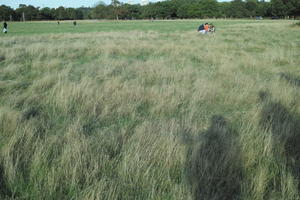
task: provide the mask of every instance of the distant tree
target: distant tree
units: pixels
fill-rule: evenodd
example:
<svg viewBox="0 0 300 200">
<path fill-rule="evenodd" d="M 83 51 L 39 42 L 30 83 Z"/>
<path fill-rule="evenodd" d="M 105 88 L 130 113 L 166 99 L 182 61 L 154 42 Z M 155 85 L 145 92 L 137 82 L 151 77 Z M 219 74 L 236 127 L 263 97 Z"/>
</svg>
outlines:
<svg viewBox="0 0 300 200">
<path fill-rule="evenodd" d="M 168 17 L 168 11 L 167 4 L 164 3 L 166 2 L 157 2 L 159 3 L 155 3 L 153 6 L 154 11 L 153 16 L 156 18 L 164 19 Z"/>
<path fill-rule="evenodd" d="M 122 11 L 120 8 L 121 4 L 120 1 L 116 0 L 111 0 L 111 6 L 113 7 L 112 12 L 113 10 L 114 15 L 118 21 L 119 18 L 119 14 L 120 16 Z"/>
<path fill-rule="evenodd" d="M 231 17 L 231 13 L 232 15 L 230 8 L 230 2 L 219 2 L 218 5 L 219 3 L 219 7 L 220 17 L 227 18 L 227 17 Z"/>
<path fill-rule="evenodd" d="M 260 1 L 260 3 L 259 1 L 257 5 L 256 12 L 257 16 L 271 16 L 271 10 L 270 3 L 264 1 Z"/>
<path fill-rule="evenodd" d="M 142 14 L 141 7 L 139 4 L 134 5 L 126 4 L 124 6 L 127 10 L 127 14 L 126 19 L 140 19 L 141 17 L 141 12 Z"/>
<path fill-rule="evenodd" d="M 16 9 L 16 12 L 20 19 L 27 20 L 37 20 L 39 15 L 39 9 L 34 7 L 34 6 L 31 5 L 27 6 L 23 4 L 21 4 L 20 3 L 19 8 Z"/>
<path fill-rule="evenodd" d="M 287 7 L 288 13 L 288 15 L 293 15 L 300 16 L 300 1 L 298 0 L 286 0 L 284 1 Z"/>
<path fill-rule="evenodd" d="M 0 21 L 4 21 L 15 20 L 16 18 L 16 14 L 14 10 L 10 7 L 3 5 L 1 5 L 0 8 Z"/>
<path fill-rule="evenodd" d="M 292 12 L 294 12 L 293 15 L 296 16 L 300 16 L 300 3 L 299 0 L 294 11 Z"/>
<path fill-rule="evenodd" d="M 175 18 L 179 17 L 177 15 L 177 2 L 175 1 L 165 1 L 163 2 L 162 2 L 165 9 L 165 18 Z"/>
<path fill-rule="evenodd" d="M 91 14 L 92 18 L 97 19 L 109 19 L 113 17 L 112 14 L 112 6 L 107 6 L 103 3 L 100 4 L 98 4 L 94 9 L 93 7 L 92 12 Z"/>
<path fill-rule="evenodd" d="M 288 8 L 286 4 L 285 4 L 283 0 L 272 0 L 271 3 L 271 14 L 274 16 L 284 17 L 288 15 Z"/>
<path fill-rule="evenodd" d="M 56 9 L 55 8 L 51 8 L 50 13 L 51 13 L 51 17 L 52 19 L 56 19 L 57 21 L 56 14 Z"/>
<path fill-rule="evenodd" d="M 28 6 L 25 4 L 19 4 L 19 8 L 26 8 Z"/>
<path fill-rule="evenodd" d="M 119 7 L 119 13 L 118 11 L 119 19 L 129 19 L 131 18 L 127 16 L 129 16 L 129 12 L 128 7 L 123 4 Z"/>
<path fill-rule="evenodd" d="M 199 17 L 200 14 L 199 9 L 199 5 L 197 1 L 193 0 L 185 0 L 187 1 L 181 0 L 172 0 L 176 2 L 177 12 L 177 16 L 180 18 L 192 18 Z"/>
<path fill-rule="evenodd" d="M 39 19 L 44 20 L 50 20 L 54 19 L 54 17 L 53 13 L 51 9 L 47 7 L 40 9 L 39 12 Z"/>
<path fill-rule="evenodd" d="M 73 20 L 77 19 L 76 12 L 77 11 L 73 8 L 67 8 L 65 9 L 66 17 L 65 19 L 72 20 Z"/>
<path fill-rule="evenodd" d="M 80 14 L 78 12 L 77 14 L 77 18 L 80 19 L 92 19 L 92 14 L 91 16 L 92 8 L 86 7 L 81 7 L 76 9 L 77 13 L 79 10 Z"/>
<path fill-rule="evenodd" d="M 148 5 L 142 6 L 142 10 L 141 8 L 142 12 L 141 17 L 145 19 L 145 18 L 148 19 L 155 18 L 155 14 L 154 3 L 149 3 Z"/>
<path fill-rule="evenodd" d="M 231 2 L 230 1 L 230 5 L 229 7 L 231 11 L 231 15 L 229 16 L 236 18 L 242 18 L 247 16 L 247 11 L 245 7 L 245 2 L 244 2 L 241 0 L 235 0 Z"/>
<path fill-rule="evenodd" d="M 201 5 L 201 17 L 214 17 L 219 16 L 219 8 L 217 0 L 202 0 L 200 1 Z"/>
<path fill-rule="evenodd" d="M 178 8 L 177 9 L 177 13 L 176 13 L 179 18 L 188 18 L 188 12 L 187 12 L 189 5 L 185 3 L 186 4 L 179 4 Z"/>
<path fill-rule="evenodd" d="M 83 20 L 82 19 L 84 18 L 83 12 L 79 9 L 75 9 L 75 19 Z"/>
<path fill-rule="evenodd" d="M 272 0 L 271 3 L 271 14 L 274 16 L 284 17 L 292 15 L 300 15 L 300 1 L 298 0 Z"/>
<path fill-rule="evenodd" d="M 256 0 L 246 0 L 245 7 L 245 8 L 247 11 L 247 15 L 251 18 L 257 15 L 258 1 Z"/>
<path fill-rule="evenodd" d="M 68 14 L 63 6 L 58 7 L 55 11 L 55 19 L 59 20 L 63 20 L 68 19 Z"/>
</svg>

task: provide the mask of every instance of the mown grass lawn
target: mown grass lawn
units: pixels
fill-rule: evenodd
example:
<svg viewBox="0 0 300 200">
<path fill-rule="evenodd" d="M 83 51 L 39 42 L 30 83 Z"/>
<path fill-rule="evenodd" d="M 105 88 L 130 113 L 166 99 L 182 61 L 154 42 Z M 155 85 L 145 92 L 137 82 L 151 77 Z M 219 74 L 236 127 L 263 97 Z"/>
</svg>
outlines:
<svg viewBox="0 0 300 200">
<path fill-rule="evenodd" d="M 213 22 L 217 27 L 222 29 L 227 26 L 238 24 L 251 23 L 276 23 L 275 21 L 267 20 L 262 22 L 253 20 L 200 20 L 136 20 L 121 21 L 101 20 L 79 21 L 78 20 L 76 28 L 73 24 L 73 21 L 60 21 L 60 24 L 58 26 L 57 21 L 49 21 L 43 22 L 39 21 L 35 22 L 8 22 L 9 28 L 9 36 L 20 35 L 45 34 L 54 33 L 76 33 L 99 32 L 111 32 L 146 31 L 154 31 L 163 33 L 166 32 L 182 32 L 194 30 L 196 31 L 198 27 L 201 23 L 209 22 Z M 1 33 L 0 37 L 4 35 Z"/>
</svg>

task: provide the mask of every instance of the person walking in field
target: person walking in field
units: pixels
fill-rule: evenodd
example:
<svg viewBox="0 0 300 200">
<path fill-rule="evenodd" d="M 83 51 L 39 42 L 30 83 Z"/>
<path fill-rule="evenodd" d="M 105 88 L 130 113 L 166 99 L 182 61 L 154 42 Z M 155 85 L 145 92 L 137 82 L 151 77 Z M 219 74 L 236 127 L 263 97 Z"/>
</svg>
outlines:
<svg viewBox="0 0 300 200">
<path fill-rule="evenodd" d="M 5 33 L 5 35 L 8 31 L 8 26 L 6 22 L 4 22 L 3 27 L 3 33 Z"/>
</svg>

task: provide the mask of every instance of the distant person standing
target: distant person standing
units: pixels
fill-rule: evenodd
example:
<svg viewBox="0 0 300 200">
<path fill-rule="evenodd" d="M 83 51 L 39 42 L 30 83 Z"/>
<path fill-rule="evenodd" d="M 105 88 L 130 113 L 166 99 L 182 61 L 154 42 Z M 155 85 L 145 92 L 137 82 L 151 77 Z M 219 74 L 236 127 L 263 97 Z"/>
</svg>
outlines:
<svg viewBox="0 0 300 200">
<path fill-rule="evenodd" d="M 4 22 L 3 27 L 3 33 L 5 33 L 5 35 L 8 31 L 8 26 L 6 22 Z"/>
<path fill-rule="evenodd" d="M 73 25 L 76 26 L 77 24 L 76 20 L 75 22 L 74 20 Z"/>
<path fill-rule="evenodd" d="M 58 21 L 57 24 L 60 25 L 60 21 Z"/>
</svg>

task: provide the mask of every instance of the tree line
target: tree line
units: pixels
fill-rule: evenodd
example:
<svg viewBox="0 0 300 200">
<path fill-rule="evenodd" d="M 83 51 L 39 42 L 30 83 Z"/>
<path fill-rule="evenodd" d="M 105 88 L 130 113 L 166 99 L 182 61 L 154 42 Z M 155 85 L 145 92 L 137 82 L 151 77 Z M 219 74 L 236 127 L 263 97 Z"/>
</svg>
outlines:
<svg viewBox="0 0 300 200">
<path fill-rule="evenodd" d="M 219 2 L 216 0 L 169 0 L 152 3 L 146 5 L 121 3 L 119 0 L 112 0 L 110 4 L 106 4 L 103 2 L 98 3 L 95 7 L 91 8 L 87 7 L 76 8 L 66 8 L 62 7 L 54 8 L 41 8 L 28 5 L 20 4 L 18 8 L 14 9 L 4 5 L 0 6 L 0 20 L 22 21 L 25 20 L 69 20 L 92 19 L 171 19 L 202 18 L 252 18 L 257 16 L 266 17 L 284 18 L 289 17 L 295 17 L 300 16 L 300 0 L 272 0 L 267 2 L 263 0 L 235 0 L 228 2 Z"/>
<path fill-rule="evenodd" d="M 46 20 L 64 20 L 85 19 L 91 19 L 90 14 L 92 9 L 83 7 L 79 8 L 64 8 L 63 6 L 56 8 L 49 8 L 47 7 L 43 8 L 35 7 L 31 5 L 20 4 L 18 8 L 14 9 L 8 6 L 2 5 L 0 7 L 0 21 L 19 21 Z"/>
</svg>

